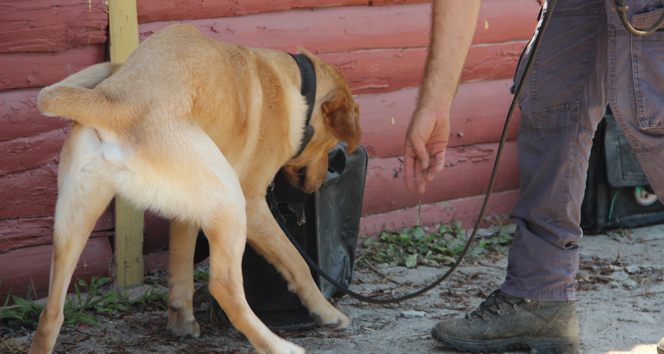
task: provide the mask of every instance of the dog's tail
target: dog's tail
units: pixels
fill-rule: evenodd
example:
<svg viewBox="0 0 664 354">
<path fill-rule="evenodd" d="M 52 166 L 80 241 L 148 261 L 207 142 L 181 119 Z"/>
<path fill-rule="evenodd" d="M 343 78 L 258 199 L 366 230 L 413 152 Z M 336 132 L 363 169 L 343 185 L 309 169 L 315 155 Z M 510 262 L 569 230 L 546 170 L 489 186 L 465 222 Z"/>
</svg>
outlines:
<svg viewBox="0 0 664 354">
<path fill-rule="evenodd" d="M 72 119 L 78 122 L 102 129 L 112 129 L 114 121 L 112 114 L 114 106 L 101 90 L 93 90 L 96 86 L 114 73 L 119 65 L 108 63 L 101 63 L 90 67 L 70 76 L 59 82 L 43 89 L 40 93 L 37 104 L 42 114 L 49 116 L 59 116 Z"/>
</svg>

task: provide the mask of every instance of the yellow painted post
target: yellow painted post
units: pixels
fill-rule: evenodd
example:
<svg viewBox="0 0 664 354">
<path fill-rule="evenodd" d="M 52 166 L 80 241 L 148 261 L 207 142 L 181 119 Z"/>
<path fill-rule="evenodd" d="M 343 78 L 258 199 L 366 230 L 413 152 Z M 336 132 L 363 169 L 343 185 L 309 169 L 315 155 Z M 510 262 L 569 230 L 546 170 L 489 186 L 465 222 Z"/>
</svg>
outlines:
<svg viewBox="0 0 664 354">
<path fill-rule="evenodd" d="M 129 287 L 142 284 L 144 269 L 142 249 L 143 245 L 143 240 L 144 218 L 143 210 L 137 210 L 127 201 L 123 198 L 116 196 L 115 203 L 115 271 L 116 287 L 121 288 L 125 286 Z"/>
<path fill-rule="evenodd" d="M 110 53 L 111 61 L 115 63 L 124 63 L 132 52 L 135 50 L 139 43 L 137 15 L 136 0 L 109 0 L 109 29 Z"/>
<path fill-rule="evenodd" d="M 144 222 L 143 215 L 143 210 L 137 210 L 128 202 L 122 198 L 116 196 L 115 207 L 115 224 L 116 228 L 115 243 L 115 261 L 116 287 L 132 286 L 142 284 L 144 268 L 142 251 Z M 109 34 L 111 63 L 124 63 L 139 43 L 136 0 L 108 0 L 109 10 Z"/>
</svg>

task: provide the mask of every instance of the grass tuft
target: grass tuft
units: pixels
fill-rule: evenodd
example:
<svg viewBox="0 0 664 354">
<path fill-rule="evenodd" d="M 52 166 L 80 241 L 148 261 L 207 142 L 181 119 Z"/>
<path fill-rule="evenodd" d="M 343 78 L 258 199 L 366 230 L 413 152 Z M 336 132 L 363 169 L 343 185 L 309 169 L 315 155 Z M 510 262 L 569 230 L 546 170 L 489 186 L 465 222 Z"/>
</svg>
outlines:
<svg viewBox="0 0 664 354">
<path fill-rule="evenodd" d="M 63 311 L 64 315 L 63 325 L 67 327 L 74 327 L 78 324 L 98 325 L 96 314 L 114 315 L 119 312 L 127 312 L 132 306 L 155 307 L 166 309 L 167 293 L 157 291 L 155 283 L 149 288 L 143 288 L 143 294 L 132 300 L 125 286 L 123 293 L 119 293 L 114 290 L 108 290 L 106 285 L 110 282 L 110 278 L 92 278 L 89 284 L 78 278 L 74 283 L 74 295 L 67 298 Z M 41 313 L 44 307 L 35 303 L 30 297 L 30 290 L 27 299 L 11 296 L 11 289 L 2 308 L 0 308 L 0 321 L 6 322 L 10 327 L 21 326 L 33 326 L 37 324 Z M 14 305 L 8 306 L 10 297 L 14 300 Z"/>
</svg>

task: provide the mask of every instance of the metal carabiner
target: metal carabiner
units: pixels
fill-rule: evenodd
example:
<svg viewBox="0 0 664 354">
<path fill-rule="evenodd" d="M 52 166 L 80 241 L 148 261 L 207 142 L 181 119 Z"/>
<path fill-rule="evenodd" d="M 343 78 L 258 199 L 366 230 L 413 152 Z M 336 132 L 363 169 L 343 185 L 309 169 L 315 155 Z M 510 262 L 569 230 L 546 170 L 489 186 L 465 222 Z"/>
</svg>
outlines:
<svg viewBox="0 0 664 354">
<path fill-rule="evenodd" d="M 635 35 L 641 36 L 645 36 L 651 34 L 657 30 L 664 22 L 664 12 L 660 17 L 655 24 L 654 23 L 651 27 L 644 31 L 638 30 L 633 27 L 627 19 L 625 12 L 629 8 L 624 2 L 624 0 L 613 0 L 614 4 L 611 9 L 617 12 L 622 23 L 625 29 L 631 33 Z"/>
</svg>

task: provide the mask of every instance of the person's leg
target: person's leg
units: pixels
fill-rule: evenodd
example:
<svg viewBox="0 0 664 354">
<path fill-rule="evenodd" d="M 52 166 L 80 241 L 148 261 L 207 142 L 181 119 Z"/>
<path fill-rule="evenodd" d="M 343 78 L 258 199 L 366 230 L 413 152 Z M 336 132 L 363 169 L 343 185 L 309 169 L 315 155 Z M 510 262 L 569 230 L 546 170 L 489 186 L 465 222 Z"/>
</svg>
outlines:
<svg viewBox="0 0 664 354">
<path fill-rule="evenodd" d="M 534 348 L 538 353 L 557 354 L 577 353 L 578 347 L 578 327 L 574 300 L 574 278 L 578 264 L 578 242 L 582 234 L 579 224 L 581 203 L 583 198 L 589 155 L 596 126 L 603 116 L 607 104 L 606 77 L 607 32 L 603 0 L 559 0 L 520 100 L 522 112 L 518 140 L 520 177 L 520 199 L 511 217 L 517 226 L 514 242 L 510 250 L 508 270 L 505 283 L 474 311 L 463 319 L 441 322 L 432 329 L 432 337 L 448 346 L 463 350 L 491 352 L 517 347 Z M 532 42 L 521 61 L 515 80 L 520 81 Z"/>
<path fill-rule="evenodd" d="M 617 122 L 632 146 L 649 181 L 660 201 L 664 202 L 664 27 L 650 35 L 643 37 L 631 35 L 624 29 L 616 13 L 612 12 L 608 15 L 609 37 L 609 88 L 610 104 Z M 661 2 L 643 1 L 630 2 L 627 17 L 636 28 L 643 29 L 651 25 L 663 12 L 664 6 Z M 664 337 L 657 344 L 657 354 L 664 354 Z"/>
<path fill-rule="evenodd" d="M 605 111 L 607 102 L 606 77 L 607 27 L 603 1 L 589 1 L 559 2 L 546 34 L 541 49 L 520 100 L 522 112 L 518 140 L 518 152 L 520 175 L 520 198 L 510 218 L 517 226 L 513 244 L 510 249 L 507 276 L 500 289 L 511 295 L 530 300 L 547 301 L 561 301 L 574 300 L 575 275 L 578 267 L 578 243 L 582 235 L 580 225 L 580 208 L 584 194 L 588 163 L 594 132 Z"/>
<path fill-rule="evenodd" d="M 650 35 L 643 37 L 628 34 L 622 25 L 615 11 L 609 11 L 609 72 L 609 86 L 610 104 L 615 118 L 624 134 L 631 144 L 644 171 L 659 200 L 664 202 L 664 28 Z M 630 1 L 627 16 L 635 26 L 643 27 L 654 23 L 664 10 L 664 5 L 660 1 Z"/>
</svg>

